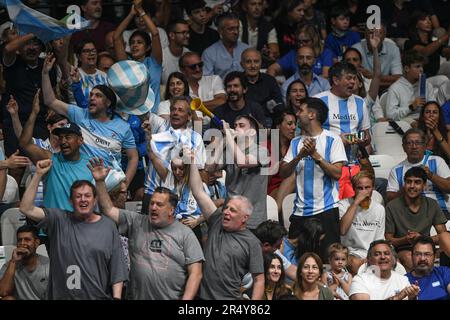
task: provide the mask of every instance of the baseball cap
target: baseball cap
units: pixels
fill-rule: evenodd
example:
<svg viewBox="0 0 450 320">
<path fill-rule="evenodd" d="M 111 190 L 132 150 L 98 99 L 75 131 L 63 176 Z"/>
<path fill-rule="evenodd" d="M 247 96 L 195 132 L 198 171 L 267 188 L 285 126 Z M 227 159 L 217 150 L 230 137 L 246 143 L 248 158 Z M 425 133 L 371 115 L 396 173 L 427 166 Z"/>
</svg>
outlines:
<svg viewBox="0 0 450 320">
<path fill-rule="evenodd" d="M 53 134 L 58 135 L 62 134 L 63 133 L 73 133 L 79 136 L 82 136 L 82 133 L 80 128 L 77 124 L 69 122 L 70 123 L 65 124 L 63 127 L 57 128 L 53 130 Z"/>
</svg>

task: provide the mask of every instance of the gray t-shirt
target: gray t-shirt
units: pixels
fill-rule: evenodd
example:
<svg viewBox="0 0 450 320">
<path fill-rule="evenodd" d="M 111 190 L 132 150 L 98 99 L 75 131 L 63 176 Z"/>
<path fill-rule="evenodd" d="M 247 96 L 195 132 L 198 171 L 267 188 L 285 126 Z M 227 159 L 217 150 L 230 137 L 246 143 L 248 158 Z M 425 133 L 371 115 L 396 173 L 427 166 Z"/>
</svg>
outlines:
<svg viewBox="0 0 450 320">
<path fill-rule="evenodd" d="M 148 216 L 125 210 L 120 210 L 119 231 L 129 239 L 130 273 L 130 281 L 127 295 L 130 300 L 177 300 L 183 296 L 188 273 L 187 266 L 193 263 L 204 261 L 204 255 L 198 240 L 191 229 L 176 220 L 171 224 L 163 228 L 156 228 L 151 225 Z"/>
<path fill-rule="evenodd" d="M 205 261 L 203 271 L 203 276 L 200 288 L 200 298 L 207 300 L 233 300 L 241 299 L 240 288 L 242 279 L 246 273 L 258 274 L 264 272 L 262 250 L 260 242 L 252 232 L 247 229 L 236 232 L 228 232 L 224 230 L 222 225 L 223 217 L 222 208 L 218 208 L 208 220 L 208 240 L 205 250 Z"/>
<path fill-rule="evenodd" d="M 386 207 L 386 216 L 385 233 L 393 233 L 394 237 L 398 238 L 407 235 L 408 230 L 417 232 L 426 235 L 430 235 L 431 226 L 441 224 L 445 224 L 447 220 L 439 205 L 435 200 L 428 197 L 422 196 L 421 197 L 422 202 L 419 211 L 416 213 L 412 213 L 408 208 L 403 196 L 402 196 L 391 201 Z"/>
<path fill-rule="evenodd" d="M 225 166 L 226 174 L 226 179 L 225 184 L 229 196 L 239 195 L 247 197 L 251 201 L 254 208 L 253 212 L 247 223 L 247 227 L 250 229 L 255 229 L 261 223 L 267 220 L 267 207 L 266 203 L 268 179 L 268 174 L 261 174 L 262 167 L 266 167 L 269 165 L 270 159 L 266 148 L 259 146 L 258 162 L 260 166 L 252 168 L 240 168 L 235 164 L 230 164 Z M 246 154 L 254 155 L 256 157 L 258 150 L 258 144 L 253 144 L 246 150 Z"/>
<path fill-rule="evenodd" d="M 17 262 L 14 280 L 14 289 L 13 296 L 19 300 L 45 300 L 46 298 L 47 289 L 49 274 L 49 258 L 37 254 L 38 258 L 38 262 L 36 267 L 33 271 L 29 272 L 21 262 Z M 8 265 L 8 262 L 0 269 L 0 279 L 3 277 Z"/>
<path fill-rule="evenodd" d="M 48 299 L 66 299 L 89 300 L 112 299 L 112 285 L 127 280 L 127 269 L 120 241 L 120 237 L 115 223 L 104 215 L 97 222 L 89 223 L 77 220 L 72 212 L 57 209 L 43 208 L 46 216 L 37 226 L 43 228 L 49 237 L 49 246 L 50 270 Z"/>
</svg>

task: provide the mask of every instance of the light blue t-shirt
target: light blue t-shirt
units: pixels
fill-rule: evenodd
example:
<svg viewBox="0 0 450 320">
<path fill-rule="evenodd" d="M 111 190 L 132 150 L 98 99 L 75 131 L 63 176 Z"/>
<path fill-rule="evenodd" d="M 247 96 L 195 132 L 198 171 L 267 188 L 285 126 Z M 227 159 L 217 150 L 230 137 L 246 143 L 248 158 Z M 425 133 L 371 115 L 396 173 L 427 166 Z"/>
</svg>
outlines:
<svg viewBox="0 0 450 320">
<path fill-rule="evenodd" d="M 79 150 L 90 157 L 98 157 L 103 159 L 108 166 L 113 166 L 113 158 L 120 164 L 121 162 L 121 153 L 122 149 L 131 149 L 136 148 L 134 137 L 128 123 L 119 116 L 115 115 L 110 121 L 102 122 L 92 118 L 89 113 L 88 109 L 83 109 L 74 105 L 69 104 L 68 113 L 69 120 L 79 125 L 82 131 L 84 142 Z"/>
<path fill-rule="evenodd" d="M 92 181 L 93 177 L 87 166 L 89 162 L 89 156 L 80 152 L 80 159 L 77 161 L 66 160 L 61 153 L 52 154 L 52 167 L 45 179 L 44 196 L 44 206 L 48 208 L 58 208 L 64 210 L 73 211 L 73 208 L 69 200 L 70 196 L 70 188 L 75 181 L 82 180 Z"/>
<path fill-rule="evenodd" d="M 155 96 L 155 100 L 154 104 L 152 108 L 152 112 L 157 113 L 157 111 L 160 101 L 160 85 L 162 70 L 162 65 L 157 63 L 157 61 L 152 57 L 146 57 L 143 62 L 144 64 L 147 68 L 149 77 L 150 77 L 150 86 L 153 91 Z"/>
</svg>

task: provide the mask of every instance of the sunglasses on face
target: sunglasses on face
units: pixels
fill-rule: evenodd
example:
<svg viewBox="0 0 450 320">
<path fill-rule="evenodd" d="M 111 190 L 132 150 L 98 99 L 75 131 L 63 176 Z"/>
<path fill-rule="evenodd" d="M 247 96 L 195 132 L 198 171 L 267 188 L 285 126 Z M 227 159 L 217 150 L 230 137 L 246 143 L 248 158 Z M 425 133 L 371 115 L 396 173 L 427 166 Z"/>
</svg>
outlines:
<svg viewBox="0 0 450 320">
<path fill-rule="evenodd" d="M 187 65 L 185 66 L 193 71 L 194 71 L 198 68 L 197 67 L 201 69 L 202 69 L 204 64 L 203 62 L 198 62 L 200 63 L 189 65 Z"/>
</svg>

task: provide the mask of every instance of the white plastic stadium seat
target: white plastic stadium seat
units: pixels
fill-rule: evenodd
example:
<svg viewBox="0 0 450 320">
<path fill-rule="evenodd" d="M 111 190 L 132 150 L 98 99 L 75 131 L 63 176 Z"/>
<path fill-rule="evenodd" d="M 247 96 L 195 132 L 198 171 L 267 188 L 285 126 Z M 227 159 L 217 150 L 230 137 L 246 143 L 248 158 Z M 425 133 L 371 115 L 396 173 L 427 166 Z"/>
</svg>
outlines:
<svg viewBox="0 0 450 320">
<path fill-rule="evenodd" d="M 375 154 L 377 155 L 370 155 L 369 159 L 375 172 L 375 176 L 378 178 L 385 178 L 387 179 L 392 168 L 399 163 L 396 159 L 389 155 L 379 154 Z"/>
<path fill-rule="evenodd" d="M 4 203 L 13 203 L 19 201 L 19 187 L 16 181 L 12 176 L 8 175 L 7 176 L 7 182 L 5 191 L 2 199 Z"/>
<path fill-rule="evenodd" d="M 372 127 L 372 140 L 377 154 L 391 155 L 398 160 L 402 160 L 406 158 L 406 155 L 402 147 L 402 136 L 397 133 L 389 124 L 388 122 L 377 122 Z M 404 121 L 396 121 L 397 124 L 402 128 L 404 132 L 411 128 L 410 124 Z"/>
<path fill-rule="evenodd" d="M 16 232 L 18 228 L 25 224 L 26 217 L 19 211 L 19 208 L 10 208 L 3 213 L 1 217 L 1 229 L 2 245 L 14 245 L 17 243 Z"/>
<path fill-rule="evenodd" d="M 267 208 L 267 218 L 268 220 L 279 221 L 278 214 L 278 206 L 275 199 L 273 198 L 269 195 L 268 194 L 266 198 Z"/>
<path fill-rule="evenodd" d="M 283 200 L 282 205 L 282 211 L 283 215 L 284 225 L 287 230 L 289 229 L 290 223 L 289 219 L 293 211 L 294 206 L 294 202 L 296 194 L 295 193 L 291 193 L 286 196 Z"/>
</svg>

